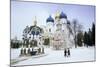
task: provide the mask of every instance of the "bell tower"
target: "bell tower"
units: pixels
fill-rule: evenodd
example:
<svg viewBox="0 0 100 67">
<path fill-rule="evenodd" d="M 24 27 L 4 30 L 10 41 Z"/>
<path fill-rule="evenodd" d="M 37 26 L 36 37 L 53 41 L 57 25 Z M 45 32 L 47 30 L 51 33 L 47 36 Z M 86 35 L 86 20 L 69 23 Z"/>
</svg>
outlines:
<svg viewBox="0 0 100 67">
<path fill-rule="evenodd" d="M 36 26 L 37 25 L 37 21 L 36 16 L 34 17 L 33 26 Z"/>
</svg>

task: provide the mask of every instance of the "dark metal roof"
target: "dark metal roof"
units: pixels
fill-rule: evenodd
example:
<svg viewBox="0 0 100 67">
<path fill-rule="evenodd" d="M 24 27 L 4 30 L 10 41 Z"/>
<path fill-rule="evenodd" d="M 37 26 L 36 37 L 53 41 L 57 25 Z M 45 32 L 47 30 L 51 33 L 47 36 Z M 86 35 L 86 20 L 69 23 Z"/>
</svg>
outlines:
<svg viewBox="0 0 100 67">
<path fill-rule="evenodd" d="M 50 16 L 49 16 L 46 21 L 47 22 L 54 22 L 54 19 Z"/>
</svg>

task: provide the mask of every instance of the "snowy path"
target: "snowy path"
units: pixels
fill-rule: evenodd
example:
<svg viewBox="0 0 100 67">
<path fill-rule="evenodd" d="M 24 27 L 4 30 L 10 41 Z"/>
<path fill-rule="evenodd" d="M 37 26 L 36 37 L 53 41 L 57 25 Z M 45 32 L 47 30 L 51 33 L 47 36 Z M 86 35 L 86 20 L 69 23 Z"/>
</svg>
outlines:
<svg viewBox="0 0 100 67">
<path fill-rule="evenodd" d="M 58 51 L 50 49 L 51 48 L 45 49 L 45 53 L 48 55 L 42 57 L 36 58 L 32 58 L 32 57 L 28 59 L 17 63 L 12 66 L 14 66 L 19 65 L 17 66 L 22 65 L 31 65 L 42 64 L 55 63 L 59 63 L 68 62 L 72 62 L 85 61 L 94 61 L 95 59 L 95 49 L 93 47 L 89 48 L 85 48 L 81 47 L 83 48 L 76 48 L 78 49 L 75 48 L 71 49 L 71 57 L 66 58 L 68 57 L 64 57 L 64 53 L 63 50 L 58 50 Z"/>
</svg>

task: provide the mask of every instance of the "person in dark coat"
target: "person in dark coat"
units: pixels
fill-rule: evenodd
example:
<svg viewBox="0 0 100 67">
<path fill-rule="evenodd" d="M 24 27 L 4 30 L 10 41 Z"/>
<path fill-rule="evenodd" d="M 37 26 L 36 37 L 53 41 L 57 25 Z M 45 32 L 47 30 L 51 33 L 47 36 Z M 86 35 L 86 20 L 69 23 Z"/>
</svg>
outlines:
<svg viewBox="0 0 100 67">
<path fill-rule="evenodd" d="M 64 53 L 65 58 L 67 56 L 66 52 L 67 53 L 66 49 L 65 48 Z"/>
<path fill-rule="evenodd" d="M 68 47 L 68 56 L 70 56 L 70 49 Z"/>
</svg>

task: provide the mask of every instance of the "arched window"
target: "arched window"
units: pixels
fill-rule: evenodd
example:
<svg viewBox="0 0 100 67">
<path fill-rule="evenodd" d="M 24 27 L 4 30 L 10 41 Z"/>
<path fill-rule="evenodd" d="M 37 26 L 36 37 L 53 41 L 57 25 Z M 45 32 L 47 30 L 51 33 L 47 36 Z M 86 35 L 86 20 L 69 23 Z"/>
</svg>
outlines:
<svg viewBox="0 0 100 67">
<path fill-rule="evenodd" d="M 51 29 L 49 29 L 49 32 L 51 32 Z"/>
</svg>

